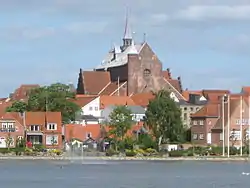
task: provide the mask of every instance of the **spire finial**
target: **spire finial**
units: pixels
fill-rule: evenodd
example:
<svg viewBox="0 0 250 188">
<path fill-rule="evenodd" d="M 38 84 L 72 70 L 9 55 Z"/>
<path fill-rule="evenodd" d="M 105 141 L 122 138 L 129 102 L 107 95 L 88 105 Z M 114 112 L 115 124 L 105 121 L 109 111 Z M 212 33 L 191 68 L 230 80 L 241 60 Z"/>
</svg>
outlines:
<svg viewBox="0 0 250 188">
<path fill-rule="evenodd" d="M 143 43 L 147 42 L 146 41 L 146 33 L 143 33 Z"/>
<path fill-rule="evenodd" d="M 132 39 L 132 35 L 129 22 L 129 10 L 127 6 L 126 8 L 126 17 L 125 28 L 124 35 L 124 39 Z"/>
</svg>

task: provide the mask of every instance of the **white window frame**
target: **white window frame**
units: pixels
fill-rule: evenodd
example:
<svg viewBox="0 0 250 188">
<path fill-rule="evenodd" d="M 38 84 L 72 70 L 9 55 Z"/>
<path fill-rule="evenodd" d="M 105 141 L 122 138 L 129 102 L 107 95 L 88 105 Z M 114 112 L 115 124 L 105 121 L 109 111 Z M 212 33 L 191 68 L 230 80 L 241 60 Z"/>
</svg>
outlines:
<svg viewBox="0 0 250 188">
<path fill-rule="evenodd" d="M 2 129 L 7 129 L 8 125 L 8 123 L 4 122 L 2 124 Z"/>
<path fill-rule="evenodd" d="M 47 130 L 57 130 L 57 124 L 55 123 L 48 123 L 47 126 Z"/>
<path fill-rule="evenodd" d="M 200 120 L 199 123 L 200 125 L 204 125 L 204 120 Z"/>
<path fill-rule="evenodd" d="M 93 107 L 91 106 L 89 106 L 89 111 L 92 111 L 93 109 Z"/>
<path fill-rule="evenodd" d="M 193 123 L 193 125 L 197 125 L 198 124 L 197 120 L 194 120 Z"/>
<path fill-rule="evenodd" d="M 95 111 L 98 111 L 99 110 L 97 106 L 95 107 Z"/>
<path fill-rule="evenodd" d="M 204 140 L 204 133 L 200 133 L 199 136 L 199 140 Z"/>
<path fill-rule="evenodd" d="M 192 136 L 193 141 L 194 140 L 198 140 L 198 134 L 196 133 L 195 132 Z"/>
<path fill-rule="evenodd" d="M 40 126 L 38 125 L 30 125 L 30 131 L 40 131 Z"/>
<path fill-rule="evenodd" d="M 220 141 L 223 141 L 223 133 L 220 133 Z"/>
<path fill-rule="evenodd" d="M 237 142 L 239 140 L 241 140 L 241 132 L 239 131 L 232 131 L 230 133 L 230 137 L 231 137 L 233 133 L 235 137 L 234 139 L 233 137 L 234 141 L 236 137 Z"/>
<path fill-rule="evenodd" d="M 8 124 L 7 122 L 7 128 L 12 129 L 16 128 L 15 127 L 13 122 L 9 122 Z"/>
</svg>

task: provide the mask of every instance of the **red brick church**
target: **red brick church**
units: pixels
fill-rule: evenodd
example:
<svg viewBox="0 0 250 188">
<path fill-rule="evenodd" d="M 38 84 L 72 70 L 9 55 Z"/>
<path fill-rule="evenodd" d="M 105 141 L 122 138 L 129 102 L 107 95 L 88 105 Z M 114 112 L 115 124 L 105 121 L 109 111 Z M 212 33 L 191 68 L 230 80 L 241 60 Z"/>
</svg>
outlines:
<svg viewBox="0 0 250 188">
<path fill-rule="evenodd" d="M 184 99 L 182 95 L 182 86 L 180 77 L 172 79 L 170 69 L 162 70 L 162 64 L 147 42 L 145 41 L 141 43 L 135 43 L 129 25 L 127 17 L 126 19 L 126 24 L 123 38 L 123 42 L 121 46 L 114 46 L 107 54 L 99 66 L 98 66 L 92 71 L 84 71 L 80 69 L 77 88 L 77 94 L 100 95 L 123 95 L 130 96 L 139 93 L 144 93 L 152 91 L 157 91 L 164 88 L 175 94 L 178 99 Z"/>
</svg>

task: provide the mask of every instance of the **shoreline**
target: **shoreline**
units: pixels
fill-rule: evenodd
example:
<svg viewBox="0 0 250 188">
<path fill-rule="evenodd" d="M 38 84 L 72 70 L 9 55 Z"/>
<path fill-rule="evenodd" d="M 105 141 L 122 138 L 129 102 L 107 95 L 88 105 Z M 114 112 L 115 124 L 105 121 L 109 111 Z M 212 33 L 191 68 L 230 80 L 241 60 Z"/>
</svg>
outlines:
<svg viewBox="0 0 250 188">
<path fill-rule="evenodd" d="M 56 156 L 55 157 L 49 156 L 0 156 L 0 160 L 42 160 L 61 161 L 83 161 L 81 160 L 88 161 L 137 161 L 212 161 L 216 162 L 231 161 L 249 161 L 250 163 L 250 158 L 248 157 L 198 157 L 150 157 L 109 157 L 105 156 L 99 157 L 90 157 L 86 156 L 82 157 L 76 157 Z"/>
</svg>

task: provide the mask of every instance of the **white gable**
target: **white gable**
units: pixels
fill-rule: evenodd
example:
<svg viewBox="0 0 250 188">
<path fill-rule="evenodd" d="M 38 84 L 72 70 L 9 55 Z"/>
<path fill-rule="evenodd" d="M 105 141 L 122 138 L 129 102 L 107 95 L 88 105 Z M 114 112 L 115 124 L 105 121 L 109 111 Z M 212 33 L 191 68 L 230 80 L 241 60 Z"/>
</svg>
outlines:
<svg viewBox="0 0 250 188">
<path fill-rule="evenodd" d="M 100 117 L 100 97 L 98 97 L 96 98 L 84 106 L 82 108 L 82 115 L 92 115 L 96 117 Z"/>
<path fill-rule="evenodd" d="M 202 101 L 207 101 L 207 99 L 203 96 L 201 96 L 199 100 Z"/>
<path fill-rule="evenodd" d="M 179 100 L 174 93 L 175 92 L 171 92 L 170 94 L 170 98 L 174 100 L 175 102 L 179 102 Z"/>
</svg>

